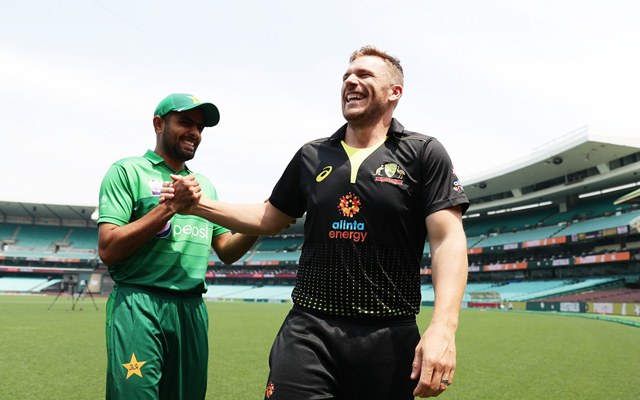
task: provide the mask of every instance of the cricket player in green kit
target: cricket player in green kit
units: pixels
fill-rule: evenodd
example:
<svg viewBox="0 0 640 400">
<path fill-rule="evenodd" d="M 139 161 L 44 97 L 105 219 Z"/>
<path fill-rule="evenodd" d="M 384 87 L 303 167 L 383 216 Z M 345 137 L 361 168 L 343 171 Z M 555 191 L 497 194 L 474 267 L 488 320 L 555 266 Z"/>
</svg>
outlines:
<svg viewBox="0 0 640 400">
<path fill-rule="evenodd" d="M 219 121 L 219 112 L 215 104 L 203 102 L 189 94 L 171 94 L 160 102 L 155 111 L 153 121 L 156 137 L 155 151 L 148 150 L 144 156 L 126 158 L 113 163 L 101 183 L 99 207 L 99 254 L 115 283 L 107 304 L 106 319 L 106 333 L 108 358 L 106 390 L 106 399 L 203 399 L 206 393 L 208 357 L 208 313 L 201 296 L 207 289 L 205 278 L 211 246 L 224 263 L 232 263 L 246 253 L 255 242 L 256 236 L 233 234 L 228 230 L 199 217 L 180 214 L 201 197 L 217 199 L 215 188 L 207 178 L 190 170 L 184 163 L 194 157 L 205 127 L 215 126 Z M 170 174 L 195 177 L 200 184 L 184 195 L 159 204 L 159 196 L 163 181 L 171 181 Z"/>
</svg>

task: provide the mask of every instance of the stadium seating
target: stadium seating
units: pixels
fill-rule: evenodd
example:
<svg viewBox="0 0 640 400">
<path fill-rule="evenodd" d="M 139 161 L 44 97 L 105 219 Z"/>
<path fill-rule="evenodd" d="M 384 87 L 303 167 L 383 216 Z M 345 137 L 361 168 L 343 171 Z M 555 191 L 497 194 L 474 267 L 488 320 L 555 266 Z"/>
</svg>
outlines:
<svg viewBox="0 0 640 400">
<path fill-rule="evenodd" d="M 278 262 L 285 262 L 289 261 L 296 262 L 298 261 L 301 253 L 300 251 L 290 251 L 288 252 L 257 252 L 250 256 L 244 260 L 248 263 L 265 262 L 269 262 L 273 261 Z"/>
<path fill-rule="evenodd" d="M 613 214 L 630 209 L 631 205 L 613 205 L 614 200 L 620 195 L 614 194 L 612 195 L 606 195 L 592 198 L 588 198 L 581 201 L 572 206 L 568 211 L 558 213 L 544 220 L 544 225 L 552 225 L 561 223 L 577 221 L 596 218 Z"/>
<path fill-rule="evenodd" d="M 507 233 L 493 235 L 479 241 L 474 244 L 473 247 L 486 247 L 497 246 L 512 243 L 518 243 L 533 240 L 542 239 L 550 237 L 560 229 L 554 225 L 550 227 L 546 227 L 535 229 L 525 230 Z"/>
<path fill-rule="evenodd" d="M 293 288 L 292 286 L 265 286 L 235 285 L 213 285 L 215 286 L 210 286 L 208 291 L 204 296 L 205 298 L 212 299 L 232 299 L 250 301 L 290 301 Z"/>
<path fill-rule="evenodd" d="M 51 281 L 45 278 L 14 277 L 0 277 L 0 292 L 37 292 L 47 287 L 60 282 L 59 279 Z"/>
<path fill-rule="evenodd" d="M 615 228 L 621 226 L 625 226 L 636 217 L 640 215 L 640 210 L 636 210 L 628 213 L 586 220 L 577 222 L 568 226 L 564 229 L 558 232 L 553 236 L 567 236 L 580 233 L 583 233 L 612 228 Z"/>
<path fill-rule="evenodd" d="M 260 240 L 255 247 L 259 251 L 288 251 L 295 250 L 300 248 L 302 244 L 303 238 L 302 236 L 294 236 L 284 237 L 274 236 L 272 237 L 265 237 Z"/>
<path fill-rule="evenodd" d="M 488 218 L 480 219 L 464 219 L 464 225 L 467 236 L 476 236 L 487 235 L 493 233 L 510 232 L 533 228 L 538 226 L 547 218 L 556 212 L 556 208 L 544 208 L 540 210 L 535 210 L 524 213 L 521 212 L 514 215 L 510 214 L 502 214 Z"/>
<path fill-rule="evenodd" d="M 623 262 L 617 269 L 607 261 L 617 259 L 602 257 L 601 267 L 569 267 L 593 262 L 584 256 L 626 252 L 623 260 L 634 260 L 640 250 L 640 243 L 620 239 L 591 244 L 580 238 L 597 236 L 585 234 L 609 229 L 608 235 L 627 231 L 614 228 L 625 227 L 633 219 L 640 216 L 640 209 L 632 206 L 614 206 L 610 203 L 615 196 L 610 195 L 580 201 L 565 212 L 557 212 L 557 206 L 548 206 L 538 210 L 492 215 L 464 220 L 471 268 L 464 301 L 471 302 L 486 299 L 513 301 L 524 301 L 549 298 L 576 292 L 592 292 L 616 277 L 588 277 L 585 272 L 600 268 L 602 275 L 625 274 Z M 284 235 L 259 238 L 254 247 L 231 266 L 225 266 L 213 251 L 209 259 L 212 274 L 207 298 L 224 300 L 239 299 L 246 301 L 289 301 L 302 243 L 301 224 L 296 224 L 298 231 L 285 231 Z M 102 272 L 106 272 L 97 255 L 97 229 L 93 227 L 68 227 L 11 223 L 0 223 L 0 265 L 36 266 L 42 268 L 62 265 L 66 267 L 100 267 Z M 430 283 L 430 246 L 428 240 L 423 247 L 422 281 L 422 301 L 433 302 L 433 288 Z M 38 292 L 38 282 L 17 280 L 0 286 L 0 291 Z M 530 242 L 544 241 L 544 247 L 530 247 Z M 53 280 L 42 283 L 43 289 L 58 282 Z M 560 242 L 544 240 L 567 237 Z M 544 275 L 537 272 L 542 270 L 551 271 Z M 567 243 L 560 248 L 554 243 Z M 103 287 L 109 289 L 107 282 Z"/>
<path fill-rule="evenodd" d="M 47 248 L 58 242 L 64 242 L 70 229 L 66 227 L 54 226 L 30 225 L 20 225 L 18 228 L 18 232 L 16 238 L 16 244 L 23 248 Z"/>
<path fill-rule="evenodd" d="M 0 224 L 0 241 L 11 240 L 15 240 L 15 236 L 18 225 L 10 223 L 3 223 L 5 224 Z"/>
<path fill-rule="evenodd" d="M 601 289 L 589 290 L 585 292 L 563 295 L 549 297 L 544 299 L 546 301 L 569 302 L 602 302 L 631 303 L 640 303 L 640 289 L 634 288 L 618 288 L 614 289 Z"/>
<path fill-rule="evenodd" d="M 70 246 L 76 249 L 96 249 L 98 245 L 98 233 L 96 228 L 80 227 L 71 228 L 70 232 L 67 238 L 67 242 L 71 245 Z"/>
</svg>

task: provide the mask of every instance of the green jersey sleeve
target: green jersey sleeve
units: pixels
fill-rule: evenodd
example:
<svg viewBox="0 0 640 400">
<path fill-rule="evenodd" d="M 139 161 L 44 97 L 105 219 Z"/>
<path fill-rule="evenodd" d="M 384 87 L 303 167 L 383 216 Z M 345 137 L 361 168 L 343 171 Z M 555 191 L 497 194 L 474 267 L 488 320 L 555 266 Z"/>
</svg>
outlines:
<svg viewBox="0 0 640 400">
<path fill-rule="evenodd" d="M 130 183 L 124 167 L 118 164 L 112 164 L 102 180 L 99 196 L 99 213 L 98 224 L 105 222 L 115 224 L 119 226 L 127 224 L 130 220 L 132 214 L 133 206 L 135 200 L 132 192 Z"/>
</svg>

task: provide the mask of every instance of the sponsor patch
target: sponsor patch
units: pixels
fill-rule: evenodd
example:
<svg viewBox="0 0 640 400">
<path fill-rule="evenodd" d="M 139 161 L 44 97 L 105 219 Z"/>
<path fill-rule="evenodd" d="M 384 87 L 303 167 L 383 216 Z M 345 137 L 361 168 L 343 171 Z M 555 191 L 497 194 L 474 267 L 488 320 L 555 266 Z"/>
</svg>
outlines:
<svg viewBox="0 0 640 400">
<path fill-rule="evenodd" d="M 352 217 L 357 214 L 360 210 L 361 205 L 361 201 L 359 197 L 351 193 L 349 193 L 342 197 L 339 202 L 338 208 L 342 214 L 346 217 Z"/>
<path fill-rule="evenodd" d="M 266 387 L 265 393 L 265 397 L 268 398 L 270 398 L 273 394 L 275 391 L 275 385 L 271 382 L 269 382 Z"/>
<path fill-rule="evenodd" d="M 158 232 L 157 232 L 155 236 L 159 238 L 164 238 L 168 237 L 171 232 L 172 226 L 171 221 L 167 221 L 167 222 L 163 228 Z"/>
<path fill-rule="evenodd" d="M 150 186 L 151 194 L 154 196 L 159 196 L 161 192 L 163 181 L 154 179 L 150 179 L 148 182 L 149 188 Z"/>
<path fill-rule="evenodd" d="M 360 222 L 356 220 L 340 219 L 342 220 L 334 221 L 331 225 L 331 229 L 328 234 L 330 239 L 342 239 L 351 240 L 356 243 L 363 242 L 366 240 L 368 233 L 364 222 Z M 338 206 L 339 214 L 347 218 L 352 218 L 361 211 L 362 203 L 361 199 L 356 195 L 350 192 L 339 199 Z"/>
</svg>

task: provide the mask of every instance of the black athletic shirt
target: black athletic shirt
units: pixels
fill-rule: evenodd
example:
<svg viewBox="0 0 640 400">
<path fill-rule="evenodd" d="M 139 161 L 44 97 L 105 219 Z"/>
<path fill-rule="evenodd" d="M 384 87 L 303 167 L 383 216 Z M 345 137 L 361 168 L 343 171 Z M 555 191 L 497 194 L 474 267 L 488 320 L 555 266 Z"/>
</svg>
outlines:
<svg viewBox="0 0 640 400">
<path fill-rule="evenodd" d="M 269 200 L 276 208 L 293 217 L 300 218 L 306 211 L 305 236 L 295 287 L 292 294 L 294 304 L 328 314 L 342 316 L 412 316 L 418 313 L 421 299 L 419 270 L 426 237 L 425 217 L 436 211 L 460 205 L 465 212 L 469 204 L 446 150 L 435 138 L 408 131 L 394 119 L 391 124 L 386 141 L 364 160 L 357 171 L 355 182 L 351 182 L 351 162 L 342 144 L 346 131 L 346 124 L 332 136 L 305 144 L 294 156 L 276 185 Z"/>
</svg>

